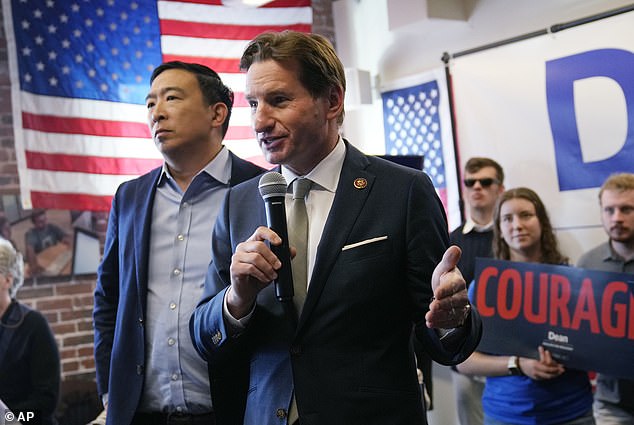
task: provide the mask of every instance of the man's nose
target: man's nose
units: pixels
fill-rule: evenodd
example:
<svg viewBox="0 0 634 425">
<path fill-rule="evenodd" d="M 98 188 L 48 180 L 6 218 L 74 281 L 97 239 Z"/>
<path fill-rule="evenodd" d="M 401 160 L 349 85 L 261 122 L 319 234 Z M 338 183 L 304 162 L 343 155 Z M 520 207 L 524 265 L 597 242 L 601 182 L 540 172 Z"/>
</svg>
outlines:
<svg viewBox="0 0 634 425">
<path fill-rule="evenodd" d="M 274 127 L 274 122 L 267 107 L 264 105 L 258 105 L 253 111 L 252 116 L 252 120 L 253 128 L 256 133 L 264 133 L 268 131 Z"/>
<path fill-rule="evenodd" d="M 149 113 L 149 117 L 152 123 L 155 123 L 165 118 L 165 114 L 163 109 L 158 102 L 150 109 Z"/>
</svg>

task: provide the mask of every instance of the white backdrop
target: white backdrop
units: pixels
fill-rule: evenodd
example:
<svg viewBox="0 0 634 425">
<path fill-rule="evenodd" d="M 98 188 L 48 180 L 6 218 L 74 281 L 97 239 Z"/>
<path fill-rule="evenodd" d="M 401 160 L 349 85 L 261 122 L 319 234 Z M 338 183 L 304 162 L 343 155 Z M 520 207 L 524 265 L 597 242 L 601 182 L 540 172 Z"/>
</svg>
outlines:
<svg viewBox="0 0 634 425">
<path fill-rule="evenodd" d="M 470 156 L 489 156 L 499 161 L 505 169 L 507 188 L 526 186 L 535 190 L 545 202 L 565 252 L 574 261 L 585 251 L 605 240 L 606 236 L 601 226 L 597 194 L 605 175 L 618 171 L 634 172 L 634 155 L 630 155 L 634 144 L 634 98 L 627 98 L 628 89 L 634 86 L 634 13 L 630 12 L 577 27 L 457 58 L 450 62 L 455 106 L 459 159 L 462 166 Z M 547 86 L 547 63 L 562 62 L 571 56 L 590 57 L 590 52 L 603 49 L 618 49 L 618 60 L 601 64 L 627 75 L 626 81 L 600 75 L 576 79 L 554 74 L 552 67 L 548 78 L 557 84 Z M 568 82 L 575 101 L 567 103 L 556 98 L 553 88 Z M 571 118 L 574 126 L 567 129 L 568 139 L 554 138 L 552 130 L 570 122 L 566 117 Z M 560 180 L 582 180 L 590 181 L 585 188 L 560 188 Z M 572 155 L 562 152 L 565 146 L 575 146 L 581 150 L 582 158 L 575 161 Z M 597 166 L 603 174 L 592 174 L 590 166 Z M 556 167 L 558 154 L 561 168 Z M 548 102 L 549 94 L 551 98 L 550 112 Z"/>
</svg>

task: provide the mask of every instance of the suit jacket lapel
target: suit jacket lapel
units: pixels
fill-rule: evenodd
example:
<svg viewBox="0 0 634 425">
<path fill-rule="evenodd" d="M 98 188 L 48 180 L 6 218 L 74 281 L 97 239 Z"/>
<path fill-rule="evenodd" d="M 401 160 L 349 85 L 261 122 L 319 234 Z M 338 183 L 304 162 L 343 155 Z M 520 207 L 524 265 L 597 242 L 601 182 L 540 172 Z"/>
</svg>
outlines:
<svg viewBox="0 0 634 425">
<path fill-rule="evenodd" d="M 346 142 L 347 151 L 334 200 L 320 241 L 306 299 L 298 325 L 298 331 L 305 322 L 316 304 L 328 279 L 335 262 L 347 240 L 348 236 L 364 206 L 373 184 L 375 176 L 365 170 L 370 163 L 364 154 Z M 365 180 L 367 184 L 362 190 L 355 187 L 355 180 L 360 178 Z"/>
<path fill-rule="evenodd" d="M 139 183 L 136 188 L 134 200 L 126 200 L 134 203 L 136 211 L 141 213 L 135 214 L 132 228 L 134 240 L 136 279 L 137 288 L 139 295 L 140 308 L 145 317 L 148 284 L 147 280 L 148 274 L 149 243 L 153 202 L 156 191 L 156 185 L 162 169 L 158 168 L 153 171 L 148 175 L 140 178 Z"/>
</svg>

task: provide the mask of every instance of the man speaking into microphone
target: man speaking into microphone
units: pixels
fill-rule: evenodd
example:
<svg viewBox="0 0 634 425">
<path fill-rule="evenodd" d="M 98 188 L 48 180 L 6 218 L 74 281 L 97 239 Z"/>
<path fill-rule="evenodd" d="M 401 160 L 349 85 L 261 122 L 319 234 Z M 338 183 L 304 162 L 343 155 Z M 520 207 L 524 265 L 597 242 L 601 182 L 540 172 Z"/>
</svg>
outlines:
<svg viewBox="0 0 634 425">
<path fill-rule="evenodd" d="M 252 123 L 266 160 L 277 165 L 288 184 L 284 199 L 287 217 L 297 323 L 288 318 L 284 304 L 276 296 L 274 282 L 285 265 L 271 248 L 286 242 L 267 225 L 265 203 L 259 192 L 259 177 L 230 189 L 216 223 L 212 245 L 212 260 L 205 284 L 205 296 L 196 309 L 190 323 L 195 346 L 222 378 L 249 379 L 244 423 L 250 425 L 345 425 L 424 424 L 425 415 L 410 338 L 413 333 L 433 359 L 443 364 L 455 364 L 467 358 L 477 345 L 481 332 L 480 318 L 468 303 L 465 281 L 455 266 L 460 254 L 458 247 L 450 247 L 443 208 L 428 177 L 421 171 L 404 168 L 374 157 L 366 156 L 338 135 L 344 114 L 345 77 L 343 67 L 331 44 L 322 36 L 294 32 L 263 33 L 248 44 L 239 64 L 247 73 L 245 94 L 252 111 Z"/>
</svg>

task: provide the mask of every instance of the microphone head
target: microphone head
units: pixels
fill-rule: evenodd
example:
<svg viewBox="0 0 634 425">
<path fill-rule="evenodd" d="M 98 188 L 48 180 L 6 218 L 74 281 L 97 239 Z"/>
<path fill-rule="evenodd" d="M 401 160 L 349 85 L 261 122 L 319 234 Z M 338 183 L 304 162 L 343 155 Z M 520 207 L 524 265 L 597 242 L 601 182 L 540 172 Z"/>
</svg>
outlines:
<svg viewBox="0 0 634 425">
<path fill-rule="evenodd" d="M 260 177 L 258 189 L 261 195 L 264 200 L 265 200 L 271 197 L 285 197 L 287 189 L 287 183 L 283 175 L 277 172 L 267 172 Z"/>
</svg>

